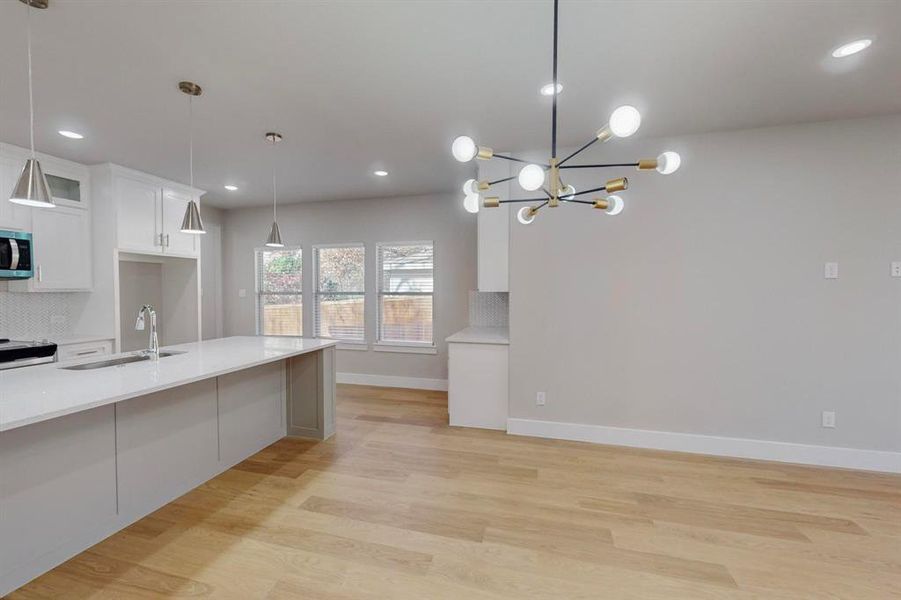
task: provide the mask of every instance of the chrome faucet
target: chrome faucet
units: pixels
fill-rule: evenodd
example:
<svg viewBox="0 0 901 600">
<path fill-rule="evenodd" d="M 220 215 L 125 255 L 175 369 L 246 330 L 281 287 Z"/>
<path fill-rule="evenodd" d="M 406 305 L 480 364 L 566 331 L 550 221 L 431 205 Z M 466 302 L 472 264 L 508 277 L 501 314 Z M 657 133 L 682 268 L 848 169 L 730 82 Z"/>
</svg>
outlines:
<svg viewBox="0 0 901 600">
<path fill-rule="evenodd" d="M 150 304 L 145 304 L 140 310 L 136 321 L 135 328 L 138 331 L 143 331 L 145 328 L 145 312 L 150 318 L 150 331 L 149 346 L 148 348 L 141 353 L 155 360 L 159 360 L 159 344 L 157 330 L 157 319 L 155 310 Z"/>
</svg>

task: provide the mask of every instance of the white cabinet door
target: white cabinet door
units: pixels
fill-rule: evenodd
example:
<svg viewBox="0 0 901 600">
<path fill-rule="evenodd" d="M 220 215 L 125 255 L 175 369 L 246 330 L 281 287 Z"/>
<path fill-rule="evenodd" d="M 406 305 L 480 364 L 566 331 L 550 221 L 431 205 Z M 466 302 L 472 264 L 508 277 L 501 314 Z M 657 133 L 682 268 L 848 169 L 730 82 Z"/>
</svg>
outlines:
<svg viewBox="0 0 901 600">
<path fill-rule="evenodd" d="M 190 195 L 173 190 L 164 188 L 162 192 L 163 198 L 163 208 L 162 212 L 163 224 L 163 231 L 166 243 L 165 251 L 176 254 L 191 255 L 196 254 L 195 246 L 196 234 L 189 234 L 181 233 L 180 229 Z"/>
<path fill-rule="evenodd" d="M 90 226 L 90 217 L 84 210 L 58 206 L 51 209 L 37 209 L 33 211 L 32 223 L 34 246 L 34 277 L 31 283 L 32 289 L 41 291 L 62 290 L 89 290 L 92 286 L 92 260 Z"/>
<path fill-rule="evenodd" d="M 508 414 L 508 387 L 509 349 L 508 345 L 463 343 L 449 343 L 448 408 L 450 426 L 459 426 L 505 430 Z"/>
<path fill-rule="evenodd" d="M 162 252 L 161 237 L 161 189 L 158 185 L 123 176 L 116 176 L 113 187 L 116 195 L 118 236 L 118 245 L 121 248 L 141 251 Z"/>
<path fill-rule="evenodd" d="M 6 158 L 0 158 L 0 229 L 30 231 L 31 211 L 29 207 L 14 204 L 8 201 L 17 180 L 24 165 L 24 161 L 17 161 Z"/>
</svg>

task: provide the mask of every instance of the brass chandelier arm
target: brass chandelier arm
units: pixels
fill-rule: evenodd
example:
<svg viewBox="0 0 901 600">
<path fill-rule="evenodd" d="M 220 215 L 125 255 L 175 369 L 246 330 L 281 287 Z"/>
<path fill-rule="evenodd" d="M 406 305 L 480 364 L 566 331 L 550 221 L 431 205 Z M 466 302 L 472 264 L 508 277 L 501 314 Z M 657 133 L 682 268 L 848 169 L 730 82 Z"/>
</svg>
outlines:
<svg viewBox="0 0 901 600">
<path fill-rule="evenodd" d="M 547 202 L 547 199 L 543 198 L 529 198 L 527 199 L 514 199 L 504 200 L 500 201 L 500 204 L 515 203 L 541 202 L 542 201 Z"/>
</svg>

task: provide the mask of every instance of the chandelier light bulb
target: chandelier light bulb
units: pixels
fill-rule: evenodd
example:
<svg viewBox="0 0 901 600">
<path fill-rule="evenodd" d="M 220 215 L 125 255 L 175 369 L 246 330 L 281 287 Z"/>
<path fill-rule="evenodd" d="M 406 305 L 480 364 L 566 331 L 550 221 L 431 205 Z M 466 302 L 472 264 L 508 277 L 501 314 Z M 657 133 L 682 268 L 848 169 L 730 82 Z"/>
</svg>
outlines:
<svg viewBox="0 0 901 600">
<path fill-rule="evenodd" d="M 641 116 L 638 110 L 634 106 L 624 105 L 614 110 L 610 117 L 609 122 L 610 129 L 614 135 L 621 138 L 625 138 L 631 136 L 639 129 L 641 122 Z"/>
<path fill-rule="evenodd" d="M 465 195 L 476 194 L 479 192 L 478 185 L 478 181 L 474 179 L 468 179 L 463 185 L 462 190 Z"/>
<path fill-rule="evenodd" d="M 678 153 L 671 151 L 665 151 L 657 157 L 657 161 L 658 165 L 656 169 L 660 174 L 667 175 L 673 173 L 678 170 L 681 164 L 681 158 Z"/>
<path fill-rule="evenodd" d="M 605 211 L 608 215 L 615 216 L 620 214 L 624 209 L 624 201 L 620 196 L 616 195 L 611 195 L 606 198 L 609 204 L 608 208 Z"/>
<path fill-rule="evenodd" d="M 567 184 L 560 192 L 560 199 L 566 200 L 570 200 L 574 198 L 576 191 L 574 186 Z"/>
<path fill-rule="evenodd" d="M 522 168 L 518 176 L 518 182 L 523 189 L 529 191 L 535 191 L 542 187 L 545 181 L 545 174 L 544 170 L 541 166 L 534 164 L 529 164 Z"/>
<path fill-rule="evenodd" d="M 476 156 L 478 149 L 473 139 L 467 136 L 459 136 L 452 142 L 452 153 L 455 159 L 460 162 L 468 162 Z"/>
<path fill-rule="evenodd" d="M 548 83 L 540 88 L 540 94 L 544 96 L 551 96 L 555 94 L 555 85 L 552 83 Z M 557 82 L 556 87 L 556 94 L 561 94 L 563 87 L 562 83 Z"/>
<path fill-rule="evenodd" d="M 467 193 L 464 199 L 463 204 L 464 208 L 467 212 L 475 214 L 479 212 L 480 204 L 480 196 L 475 193 Z"/>
<path fill-rule="evenodd" d="M 517 219 L 520 223 L 524 225 L 528 225 L 532 223 L 535 219 L 535 215 L 536 214 L 532 213 L 532 208 L 528 206 L 523 206 L 517 213 Z"/>
</svg>

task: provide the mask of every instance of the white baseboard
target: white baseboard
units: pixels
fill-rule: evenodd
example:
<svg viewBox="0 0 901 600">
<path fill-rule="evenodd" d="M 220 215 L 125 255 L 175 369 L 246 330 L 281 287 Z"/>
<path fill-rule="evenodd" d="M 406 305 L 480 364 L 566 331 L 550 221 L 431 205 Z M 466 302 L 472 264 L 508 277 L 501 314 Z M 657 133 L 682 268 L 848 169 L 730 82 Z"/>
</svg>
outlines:
<svg viewBox="0 0 901 600">
<path fill-rule="evenodd" d="M 896 473 L 901 473 L 901 452 L 895 452 L 811 445 L 761 440 L 678 433 L 514 418 L 508 418 L 506 430 L 509 434 L 662 450 L 823 466 Z"/>
<path fill-rule="evenodd" d="M 345 373 L 337 372 L 336 377 L 337 383 L 341 383 L 385 387 L 390 387 L 442 391 L 448 391 L 448 383 L 447 379 L 434 379 L 411 377 L 377 375 L 371 374 Z"/>
</svg>

